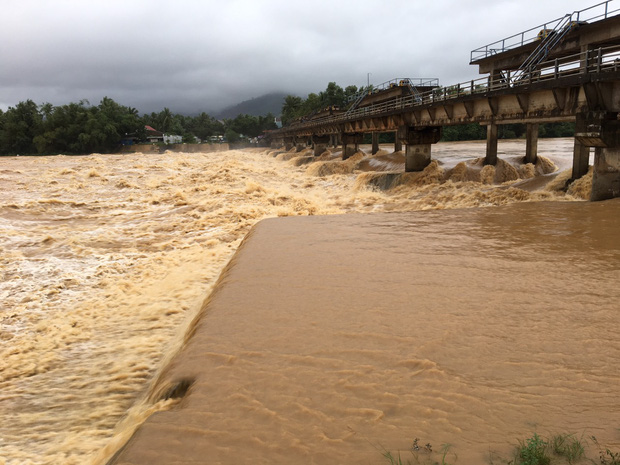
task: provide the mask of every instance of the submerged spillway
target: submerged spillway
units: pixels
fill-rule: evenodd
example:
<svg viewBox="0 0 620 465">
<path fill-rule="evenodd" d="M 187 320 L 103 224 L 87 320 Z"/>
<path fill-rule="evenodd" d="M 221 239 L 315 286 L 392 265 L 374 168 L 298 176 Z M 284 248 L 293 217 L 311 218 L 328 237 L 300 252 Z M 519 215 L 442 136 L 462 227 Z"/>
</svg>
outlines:
<svg viewBox="0 0 620 465">
<path fill-rule="evenodd" d="M 617 433 L 620 342 L 617 337 L 620 266 L 620 200 L 597 203 L 544 202 L 461 210 L 266 219 L 257 224 L 237 251 L 188 334 L 185 345 L 160 376 L 156 389 L 160 396 L 180 398 L 174 409 L 153 413 L 109 463 L 114 464 L 311 464 L 381 464 L 384 451 L 407 454 L 414 439 L 433 445 L 428 458 L 441 458 L 441 446 L 449 443 L 460 464 L 487 463 L 490 453 L 509 458 L 515 441 L 537 431 L 542 434 L 582 432 L 613 448 L 620 444 Z"/>
</svg>

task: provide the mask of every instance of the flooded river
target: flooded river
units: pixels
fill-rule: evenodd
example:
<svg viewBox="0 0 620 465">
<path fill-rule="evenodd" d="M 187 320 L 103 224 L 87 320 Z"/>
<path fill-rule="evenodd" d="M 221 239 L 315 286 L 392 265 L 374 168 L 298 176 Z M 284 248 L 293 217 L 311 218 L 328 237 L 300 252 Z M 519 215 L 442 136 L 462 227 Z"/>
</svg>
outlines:
<svg viewBox="0 0 620 465">
<path fill-rule="evenodd" d="M 424 413 L 433 429 L 368 430 L 369 442 L 400 450 L 417 430 L 442 442 L 448 442 L 453 422 L 431 420 L 456 415 L 470 428 L 467 438 L 479 436 L 482 443 L 513 443 L 522 432 L 516 426 L 505 439 L 503 429 L 488 425 L 462 406 L 473 402 L 484 410 L 484 398 L 470 397 L 489 388 L 508 409 L 513 394 L 504 384 L 518 376 L 520 403 L 535 405 L 558 394 L 535 391 L 541 378 L 567 392 L 569 422 L 558 426 L 578 428 L 582 419 L 577 412 L 609 403 L 619 374 L 611 362 L 618 353 L 617 334 L 618 269 L 618 202 L 603 202 L 580 210 L 588 196 L 590 177 L 574 184 L 566 194 L 560 191 L 570 173 L 572 139 L 540 141 L 538 165 L 519 165 L 524 149 L 524 141 L 501 142 L 499 167 L 484 167 L 475 159 L 484 153 L 484 143 L 452 143 L 433 146 L 435 162 L 419 175 L 393 176 L 386 171 L 404 169 L 403 154 L 393 154 L 387 145 L 375 158 L 361 153 L 342 163 L 337 154 L 324 154 L 317 163 L 302 154 L 278 153 L 265 149 L 198 154 L 144 154 L 0 158 L 0 247 L 0 464 L 68 464 L 103 463 L 141 421 L 154 411 L 167 409 L 172 401 L 152 402 L 152 382 L 180 347 L 188 327 L 244 236 L 261 219 L 272 217 L 470 208 L 472 218 L 493 214 L 494 206 L 544 200 L 547 222 L 535 230 L 546 242 L 528 248 L 528 219 L 535 220 L 537 209 L 500 214 L 493 220 L 514 231 L 519 253 L 536 267 L 537 247 L 544 247 L 575 267 L 574 282 L 559 292 L 553 284 L 531 279 L 531 292 L 517 307 L 530 309 L 520 314 L 509 303 L 503 312 L 488 313 L 497 306 L 481 302 L 481 318 L 493 318 L 493 332 L 478 335 L 475 320 L 464 320 L 462 314 L 433 312 L 432 299 L 426 296 L 424 319 L 432 328 L 442 327 L 442 338 L 426 341 L 414 359 L 423 367 L 439 365 L 434 389 L 446 392 L 440 413 L 434 406 Z M 482 226 L 477 222 L 460 221 L 459 240 L 449 246 L 450 267 L 490 273 L 482 259 L 501 254 L 501 244 L 488 237 L 482 251 L 473 246 Z M 353 337 L 363 337 L 369 347 L 365 356 L 337 349 L 368 370 L 386 370 L 386 357 L 371 355 L 388 333 L 368 325 Z M 493 371 L 493 360 L 510 358 L 517 345 L 520 352 L 533 354 L 530 365 L 515 361 L 511 376 Z M 385 242 L 376 241 L 375 254 L 397 242 L 406 229 L 396 220 L 392 227 L 381 226 Z M 588 416 L 581 427 L 613 444 L 618 441 L 605 418 L 598 428 Z M 321 402 L 332 402 L 330 422 L 343 422 L 353 412 L 339 407 L 341 397 L 324 392 Z M 366 396 L 404 396 L 410 387 L 407 375 L 388 378 L 394 388 Z M 543 309 L 557 301 L 558 292 L 571 302 L 571 312 L 558 311 L 543 319 Z M 466 338 L 471 365 L 450 366 Z M 397 337 L 385 347 L 388 356 L 410 360 L 394 354 L 411 341 Z M 504 288 L 510 284 L 502 281 L 509 262 L 497 263 L 492 272 Z M 364 452 L 365 463 L 381 463 L 381 454 L 374 449 Z M 564 372 L 592 375 L 581 380 L 571 377 L 568 385 L 560 383 Z M 501 350 L 489 351 L 489 339 L 506 341 Z M 493 285 L 489 290 L 489 303 L 501 300 Z M 450 219 L 448 212 L 436 212 L 432 222 Z M 563 354 L 549 366 L 542 354 Z M 574 313 L 575 301 L 585 309 L 578 318 Z M 444 377 L 458 368 L 461 380 Z M 553 325 L 562 328 L 547 338 L 547 330 Z M 329 326 L 329 315 L 315 316 Z M 521 322 L 530 321 L 529 336 Z M 520 267 L 519 257 L 512 257 L 515 267 Z"/>
</svg>

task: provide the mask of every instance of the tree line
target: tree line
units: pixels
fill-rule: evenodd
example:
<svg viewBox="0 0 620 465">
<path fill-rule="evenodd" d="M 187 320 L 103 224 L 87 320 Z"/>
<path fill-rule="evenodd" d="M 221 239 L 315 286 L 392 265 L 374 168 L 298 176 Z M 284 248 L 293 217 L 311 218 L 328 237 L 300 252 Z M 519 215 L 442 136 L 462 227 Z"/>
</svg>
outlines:
<svg viewBox="0 0 620 465">
<path fill-rule="evenodd" d="M 350 99 L 366 88 L 362 87 L 359 88 L 354 85 L 350 85 L 343 89 L 334 82 L 329 82 L 325 90 L 318 93 L 311 93 L 304 99 L 294 95 L 287 95 L 284 99 L 281 113 L 281 117 L 283 125 L 287 125 L 300 118 L 311 115 L 324 109 L 331 106 L 336 106 L 343 109 L 348 105 Z"/>
<path fill-rule="evenodd" d="M 323 92 L 311 93 L 304 99 L 294 95 L 287 95 L 284 100 L 281 113 L 283 125 L 288 125 L 298 119 L 310 116 L 330 106 L 336 106 L 344 110 L 350 103 L 352 98 L 369 88 L 350 85 L 344 88 L 331 81 Z M 443 127 L 441 141 L 486 140 L 486 127 L 476 123 Z M 543 138 L 564 137 L 573 137 L 576 126 L 571 122 L 563 122 L 561 123 L 543 123 L 539 125 L 539 137 Z M 517 124 L 498 125 L 498 138 L 503 139 L 525 138 L 526 124 Z M 379 143 L 387 143 L 394 142 L 394 135 L 390 133 L 380 134 Z M 445 89 L 440 87 L 435 91 L 439 94 L 443 94 Z M 447 88 L 449 93 L 456 93 L 455 88 Z"/>
<path fill-rule="evenodd" d="M 109 153 L 118 150 L 122 139 L 131 137 L 138 141 L 146 140 L 146 124 L 164 133 L 181 135 L 184 142 L 195 142 L 196 138 L 207 141 L 211 136 L 224 135 L 229 142 L 237 142 L 242 135 L 252 138 L 258 136 L 268 129 L 275 129 L 274 116 L 270 114 L 263 116 L 240 115 L 233 119 L 218 120 L 203 112 L 196 116 L 186 116 L 172 113 L 167 107 L 162 111 L 140 116 L 135 108 L 122 105 L 105 96 L 98 105 L 94 106 L 85 100 L 58 106 L 54 106 L 48 103 L 38 105 L 31 100 L 23 101 L 5 111 L 0 110 L 0 155 L 13 155 L 52 154 L 61 153 L 66 154 Z"/>
</svg>

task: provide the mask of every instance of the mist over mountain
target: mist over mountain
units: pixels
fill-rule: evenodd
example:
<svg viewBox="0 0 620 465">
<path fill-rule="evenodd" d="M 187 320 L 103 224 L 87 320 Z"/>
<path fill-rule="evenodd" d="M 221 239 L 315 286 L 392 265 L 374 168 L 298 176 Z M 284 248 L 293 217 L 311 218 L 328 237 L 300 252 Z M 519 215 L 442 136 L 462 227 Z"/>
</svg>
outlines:
<svg viewBox="0 0 620 465">
<path fill-rule="evenodd" d="M 274 92 L 247 100 L 232 106 L 227 107 L 214 114 L 217 119 L 234 118 L 240 114 L 247 114 L 253 116 L 264 116 L 271 112 L 275 117 L 280 115 L 284 99 L 289 94 L 282 92 Z"/>
</svg>

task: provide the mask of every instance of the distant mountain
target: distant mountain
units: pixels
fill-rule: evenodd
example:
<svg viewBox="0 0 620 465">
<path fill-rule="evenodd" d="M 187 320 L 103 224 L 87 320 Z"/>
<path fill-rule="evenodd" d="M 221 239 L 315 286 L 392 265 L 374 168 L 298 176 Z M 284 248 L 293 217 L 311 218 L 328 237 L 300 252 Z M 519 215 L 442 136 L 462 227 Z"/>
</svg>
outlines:
<svg viewBox="0 0 620 465">
<path fill-rule="evenodd" d="M 288 94 L 279 92 L 274 92 L 242 102 L 236 105 L 225 108 L 216 114 L 215 117 L 219 119 L 230 118 L 230 119 L 234 118 L 240 114 L 246 114 L 254 116 L 264 116 L 271 112 L 275 116 L 280 116 L 281 111 L 284 99 Z"/>
</svg>

